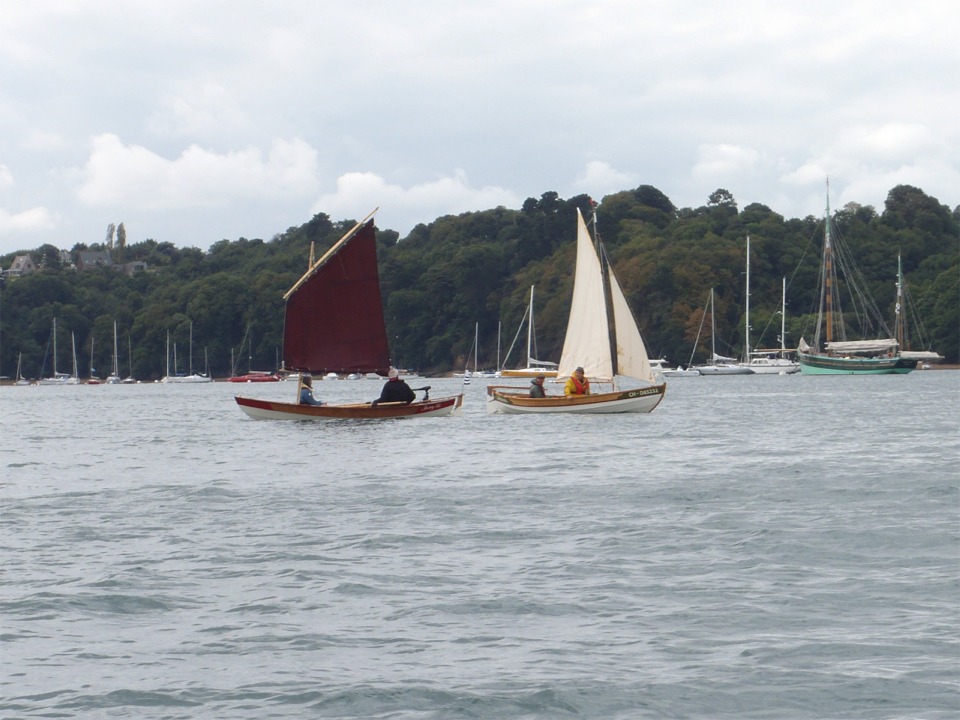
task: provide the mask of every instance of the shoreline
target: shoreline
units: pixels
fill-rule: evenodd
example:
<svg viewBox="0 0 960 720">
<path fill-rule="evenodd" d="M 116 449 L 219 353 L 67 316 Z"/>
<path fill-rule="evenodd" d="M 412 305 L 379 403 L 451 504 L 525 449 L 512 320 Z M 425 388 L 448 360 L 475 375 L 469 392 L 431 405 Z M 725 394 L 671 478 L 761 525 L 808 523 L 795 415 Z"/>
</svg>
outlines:
<svg viewBox="0 0 960 720">
<path fill-rule="evenodd" d="M 953 371 L 960 370 L 960 364 L 938 364 L 932 365 L 926 369 L 918 369 L 914 371 L 923 373 L 933 371 Z M 0 378 L 0 387 L 17 387 L 13 378 Z M 450 377 L 450 375 L 442 374 L 433 375 L 429 374 L 419 376 L 420 378 L 427 379 L 431 377 L 443 378 Z M 159 381 L 145 380 L 135 384 L 149 385 L 160 384 Z M 229 378 L 214 378 L 212 382 L 227 382 Z M 258 383 L 237 383 L 238 386 L 245 386 Z M 36 381 L 31 380 L 30 385 L 20 387 L 28 387 L 36 385 Z M 485 380 L 492 380 L 495 378 L 482 378 Z M 86 385 L 86 382 L 82 382 L 78 385 Z"/>
</svg>

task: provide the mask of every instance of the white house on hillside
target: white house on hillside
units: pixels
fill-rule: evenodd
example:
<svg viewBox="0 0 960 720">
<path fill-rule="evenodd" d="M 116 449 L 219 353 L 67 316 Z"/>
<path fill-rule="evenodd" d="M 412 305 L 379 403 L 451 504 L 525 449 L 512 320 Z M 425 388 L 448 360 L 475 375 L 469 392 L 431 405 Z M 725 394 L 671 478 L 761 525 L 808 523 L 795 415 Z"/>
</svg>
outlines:
<svg viewBox="0 0 960 720">
<path fill-rule="evenodd" d="M 4 277 L 19 277 L 24 275 L 28 275 L 36 271 L 36 267 L 30 255 L 25 253 L 24 255 L 17 255 L 8 269 L 3 271 Z"/>
</svg>

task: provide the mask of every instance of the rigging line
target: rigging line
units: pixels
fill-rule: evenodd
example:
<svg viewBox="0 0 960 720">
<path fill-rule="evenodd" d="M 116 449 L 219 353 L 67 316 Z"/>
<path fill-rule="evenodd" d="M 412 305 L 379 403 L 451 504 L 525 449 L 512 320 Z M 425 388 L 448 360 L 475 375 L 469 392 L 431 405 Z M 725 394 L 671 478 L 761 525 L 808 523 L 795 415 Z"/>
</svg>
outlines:
<svg viewBox="0 0 960 720">
<path fill-rule="evenodd" d="M 508 359 L 519 337 L 520 333 L 524 326 L 524 322 L 527 320 L 527 316 L 529 312 L 529 306 L 525 306 L 524 314 L 515 336 L 499 369 L 502 370 L 506 367 Z"/>
<path fill-rule="evenodd" d="M 688 364 L 688 368 L 692 365 L 694 356 L 699 343 L 701 332 L 705 321 L 707 308 L 709 304 L 709 296 L 704 306 L 700 324 Z"/>
<path fill-rule="evenodd" d="M 926 349 L 930 349 L 932 343 L 928 342 L 926 335 L 926 331 L 918 312 L 909 289 L 904 279 L 901 289 L 903 297 L 901 311 L 904 315 L 904 326 L 908 327 L 907 320 L 911 321 L 921 346 Z M 910 336 L 907 336 L 908 341 Z"/>
<path fill-rule="evenodd" d="M 838 232 L 835 242 L 836 254 L 847 282 L 847 290 L 851 297 L 857 319 L 865 335 L 869 333 L 875 328 L 878 335 L 881 331 L 888 336 L 893 335 L 874 299 L 867 291 L 868 283 L 865 277 L 853 258 L 852 253 L 845 240 Z"/>
<path fill-rule="evenodd" d="M 465 368 L 462 379 L 461 386 L 461 393 L 463 389 L 468 382 L 469 372 L 469 361 L 477 342 L 476 332 L 472 342 L 465 359 Z"/>
<path fill-rule="evenodd" d="M 240 345 L 237 351 L 237 356 L 235 359 L 234 365 L 231 369 L 231 376 L 236 376 L 237 365 L 238 365 L 240 361 L 240 357 L 244 344 L 246 341 L 250 326 L 248 325 Z"/>
</svg>

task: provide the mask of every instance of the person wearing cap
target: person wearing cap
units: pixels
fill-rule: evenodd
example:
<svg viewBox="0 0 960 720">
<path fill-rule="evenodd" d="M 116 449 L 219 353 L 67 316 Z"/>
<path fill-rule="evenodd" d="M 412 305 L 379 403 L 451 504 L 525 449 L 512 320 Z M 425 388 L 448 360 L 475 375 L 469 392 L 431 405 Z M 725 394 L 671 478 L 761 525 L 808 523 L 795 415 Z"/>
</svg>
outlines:
<svg viewBox="0 0 960 720">
<path fill-rule="evenodd" d="M 382 388 L 380 397 L 371 403 L 371 407 L 376 407 L 378 403 L 393 402 L 401 402 L 409 404 L 415 400 L 415 394 L 408 384 L 399 377 L 399 373 L 396 368 L 390 367 L 388 374 L 388 379 Z"/>
<path fill-rule="evenodd" d="M 565 396 L 590 395 L 590 386 L 589 381 L 584 375 L 584 369 L 581 367 L 577 367 L 566 383 L 564 390 Z"/>
<path fill-rule="evenodd" d="M 320 406 L 325 404 L 313 396 L 312 387 L 312 376 L 308 375 L 305 375 L 301 377 L 301 382 L 299 398 L 299 403 L 302 404 Z"/>
<path fill-rule="evenodd" d="M 544 386 L 544 382 L 545 376 L 542 374 L 538 374 L 531 382 L 529 393 L 530 398 L 545 398 L 546 394 Z"/>
</svg>

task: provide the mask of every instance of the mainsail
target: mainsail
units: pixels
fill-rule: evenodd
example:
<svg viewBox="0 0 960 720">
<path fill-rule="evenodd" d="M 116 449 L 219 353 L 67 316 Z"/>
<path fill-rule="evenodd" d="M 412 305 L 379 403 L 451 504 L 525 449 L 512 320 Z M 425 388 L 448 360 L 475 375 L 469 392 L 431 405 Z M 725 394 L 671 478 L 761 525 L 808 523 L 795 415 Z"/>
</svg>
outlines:
<svg viewBox="0 0 960 720">
<path fill-rule="evenodd" d="M 562 353 L 558 366 L 558 377 L 570 376 L 576 367 L 583 367 L 586 377 L 611 380 L 613 371 L 610 349 L 609 329 L 601 266 L 581 213 L 578 208 L 577 213 L 578 221 L 577 248 L 572 301 Z"/>
<path fill-rule="evenodd" d="M 313 265 L 285 296 L 286 301 L 283 348 L 284 367 L 288 370 L 321 374 L 330 373 L 378 373 L 386 376 L 390 366 L 389 350 L 382 307 L 377 262 L 375 229 L 371 214 L 366 220 L 359 223 Z"/>
<path fill-rule="evenodd" d="M 588 377 L 609 382 L 616 375 L 623 375 L 645 380 L 654 380 L 645 346 L 635 320 L 611 267 L 606 268 L 613 312 L 613 321 L 611 327 L 603 279 L 604 275 L 599 254 L 603 248 L 596 248 L 578 208 L 577 252 L 574 287 L 570 314 L 558 371 L 558 377 L 570 375 L 580 365 Z M 616 366 L 614 360 L 611 345 L 615 346 Z"/>
</svg>

